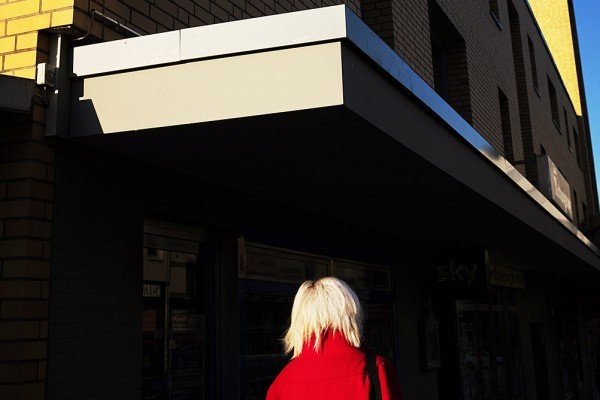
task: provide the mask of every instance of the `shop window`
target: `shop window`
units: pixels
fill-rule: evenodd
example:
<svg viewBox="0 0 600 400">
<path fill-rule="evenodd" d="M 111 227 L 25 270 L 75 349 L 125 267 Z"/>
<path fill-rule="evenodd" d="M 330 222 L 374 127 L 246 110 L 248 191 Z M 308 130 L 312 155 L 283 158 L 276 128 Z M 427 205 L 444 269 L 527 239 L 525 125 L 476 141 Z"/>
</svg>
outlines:
<svg viewBox="0 0 600 400">
<path fill-rule="evenodd" d="M 524 374 L 520 336 L 517 295 L 514 289 L 490 287 L 490 302 L 478 300 L 456 300 L 458 351 L 462 400 L 491 399 L 525 399 Z"/>
<path fill-rule="evenodd" d="M 550 398 L 549 391 L 549 384 L 547 364 L 545 331 L 542 322 L 532 323 L 530 328 L 534 368 L 536 386 L 537 400 L 546 400 Z"/>
<path fill-rule="evenodd" d="M 501 120 L 501 125 L 505 156 L 509 162 L 513 163 L 514 159 L 514 154 L 511 125 L 509 105 L 508 100 L 500 88 L 498 89 L 499 97 L 499 104 Z"/>
<path fill-rule="evenodd" d="M 532 76 L 533 87 L 538 96 L 540 95 L 538 81 L 537 69 L 535 53 L 535 49 L 530 37 L 528 35 L 528 47 L 529 53 L 530 65 Z"/>
<path fill-rule="evenodd" d="M 560 124 L 558 106 L 556 91 L 554 86 L 552 82 L 548 76 L 547 81 L 548 88 L 550 103 L 550 108 L 552 120 L 555 125 L 560 133 Z"/>
<path fill-rule="evenodd" d="M 583 386 L 583 368 L 579 340 L 579 333 L 577 315 L 574 310 L 569 311 L 565 309 L 556 311 L 555 323 L 558 348 L 558 358 L 560 377 L 560 381 L 562 385 L 563 398 L 568 399 L 574 399 L 578 398 L 579 389 Z"/>
<path fill-rule="evenodd" d="M 453 107 L 467 122 L 472 123 L 472 116 L 468 69 L 466 47 L 465 42 L 459 32 L 440 7 L 435 0 L 429 0 L 429 19 L 434 82 L 433 86 L 437 93 Z"/>
<path fill-rule="evenodd" d="M 144 228 L 143 267 L 142 370 L 142 399 L 202 399 L 207 397 L 207 340 L 208 260 L 201 242 L 202 234 L 197 231 L 160 223 L 146 221 Z"/>
</svg>

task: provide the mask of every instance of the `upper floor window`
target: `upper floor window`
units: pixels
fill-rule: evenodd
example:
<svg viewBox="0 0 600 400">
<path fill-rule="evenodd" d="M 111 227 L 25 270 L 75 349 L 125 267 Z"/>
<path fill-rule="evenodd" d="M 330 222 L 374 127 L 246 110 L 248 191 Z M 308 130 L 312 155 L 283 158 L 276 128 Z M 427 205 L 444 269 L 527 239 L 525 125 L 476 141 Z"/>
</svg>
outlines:
<svg viewBox="0 0 600 400">
<path fill-rule="evenodd" d="M 558 106 L 556 91 L 554 86 L 552 82 L 548 76 L 547 78 L 548 90 L 550 102 L 551 113 L 552 119 L 555 125 L 560 132 L 560 124 Z"/>
<path fill-rule="evenodd" d="M 429 7 L 430 31 L 433 71 L 433 86 L 436 92 L 450 104 L 467 122 L 472 123 L 472 116 L 468 69 L 467 57 L 465 41 L 459 32 L 435 0 L 429 0 Z"/>
<path fill-rule="evenodd" d="M 573 137 L 573 145 L 574 143 L 576 157 L 577 163 L 580 168 L 582 167 L 581 160 L 581 149 L 580 145 L 579 136 L 577 131 L 574 126 L 572 129 Z"/>
<path fill-rule="evenodd" d="M 434 74 L 434 89 L 440 96 L 446 100 L 448 100 L 447 80 L 446 67 L 444 48 L 442 44 L 435 38 L 432 38 L 431 42 L 432 50 L 433 76 Z"/>
<path fill-rule="evenodd" d="M 498 28 L 502 29 L 502 27 L 500 21 L 498 4 L 498 0 L 489 0 L 489 5 L 490 13 L 494 21 L 498 27 Z"/>
<path fill-rule="evenodd" d="M 565 108 L 563 108 L 564 115 L 565 121 L 565 132 L 567 141 L 568 149 L 572 151 L 571 141 L 570 134 L 568 126 L 568 116 L 567 112 Z"/>
<path fill-rule="evenodd" d="M 528 48 L 529 52 L 530 64 L 532 74 L 533 84 L 534 89 L 539 96 L 539 89 L 537 72 L 537 68 L 535 54 L 535 50 L 532 42 L 530 37 L 528 35 Z"/>
<path fill-rule="evenodd" d="M 568 137 L 568 117 L 567 112 L 565 107 L 563 107 L 564 126 L 564 129 Z M 563 134 L 562 128 L 560 129 L 559 130 L 559 134 Z"/>
<path fill-rule="evenodd" d="M 573 196 L 572 200 L 573 206 L 575 213 L 574 218 L 575 216 L 575 221 L 574 221 L 577 226 L 579 225 L 580 218 L 579 209 L 578 198 L 577 193 L 575 189 L 573 189 Z"/>
<path fill-rule="evenodd" d="M 514 162 L 514 152 L 511 126 L 509 106 L 508 100 L 507 98 L 500 88 L 498 89 L 499 99 L 499 103 L 501 122 L 501 126 L 503 139 L 504 151 L 506 159 L 510 162 Z"/>
</svg>

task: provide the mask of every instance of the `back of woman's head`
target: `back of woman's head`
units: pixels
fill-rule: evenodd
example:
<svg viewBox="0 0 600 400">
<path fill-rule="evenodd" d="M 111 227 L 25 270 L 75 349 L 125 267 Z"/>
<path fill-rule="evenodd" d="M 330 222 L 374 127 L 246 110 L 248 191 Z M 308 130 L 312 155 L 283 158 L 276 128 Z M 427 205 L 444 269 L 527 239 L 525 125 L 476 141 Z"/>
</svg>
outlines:
<svg viewBox="0 0 600 400">
<path fill-rule="evenodd" d="M 302 284 L 295 297 L 292 309 L 291 324 L 284 338 L 285 350 L 287 354 L 293 352 L 293 357 L 297 357 L 302 351 L 304 344 L 314 339 L 314 349 L 318 352 L 324 333 L 328 330 L 341 334 L 353 347 L 360 347 L 363 324 L 363 312 L 356 293 L 344 282 L 334 277 L 327 277 L 312 281 L 307 281 Z"/>
</svg>

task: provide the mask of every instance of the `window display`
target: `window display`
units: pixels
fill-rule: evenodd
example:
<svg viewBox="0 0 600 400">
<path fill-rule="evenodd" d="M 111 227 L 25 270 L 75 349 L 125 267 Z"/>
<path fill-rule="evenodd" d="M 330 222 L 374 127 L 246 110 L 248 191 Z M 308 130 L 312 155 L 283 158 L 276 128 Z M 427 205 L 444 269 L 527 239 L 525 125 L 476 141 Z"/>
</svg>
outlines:
<svg viewBox="0 0 600 400">
<path fill-rule="evenodd" d="M 199 242 L 192 237 L 175 237 L 171 231 L 169 237 L 153 233 L 145 233 L 143 255 L 143 304 L 142 327 L 143 332 L 142 353 L 142 398 L 156 400 L 200 400 L 206 398 L 206 360 L 207 266 L 200 257 L 202 250 Z"/>
<path fill-rule="evenodd" d="M 519 333 L 516 293 L 513 289 L 490 287 L 490 302 L 479 300 L 456 300 L 458 351 L 462 391 L 462 400 L 485 400 L 489 399 L 508 400 L 519 400 L 525 398 L 523 362 Z"/>
</svg>

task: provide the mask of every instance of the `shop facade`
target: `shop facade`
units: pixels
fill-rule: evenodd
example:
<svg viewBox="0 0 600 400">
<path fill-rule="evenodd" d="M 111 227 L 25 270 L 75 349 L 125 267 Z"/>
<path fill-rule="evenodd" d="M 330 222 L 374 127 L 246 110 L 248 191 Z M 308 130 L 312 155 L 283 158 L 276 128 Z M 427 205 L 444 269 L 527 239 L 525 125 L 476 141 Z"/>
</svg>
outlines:
<svg viewBox="0 0 600 400">
<path fill-rule="evenodd" d="M 295 291 L 304 280 L 334 275 L 352 284 L 366 310 L 365 342 L 395 364 L 406 398 L 462 400 L 505 399 L 589 399 L 593 394 L 594 319 L 585 316 L 574 292 L 593 297 L 599 258 L 593 245 L 549 202 L 506 163 L 442 103 L 428 102 L 434 92 L 407 69 L 395 70 L 389 67 L 400 59 L 369 41 L 368 32 L 343 7 L 307 13 L 318 38 L 299 47 L 273 49 L 131 71 L 100 73 L 85 53 L 75 53 L 78 76 L 73 89 L 80 96 L 72 109 L 71 140 L 57 139 L 57 172 L 47 398 L 84 397 L 109 389 L 121 398 L 168 399 L 261 399 L 288 357 L 282 353 L 281 338 L 286 328 Z M 260 64 L 254 85 L 271 84 L 276 69 L 278 86 L 262 90 L 279 99 L 272 108 L 291 107 L 293 111 L 249 115 L 218 119 L 220 98 L 237 97 L 241 103 L 254 101 L 240 80 L 227 95 L 202 80 L 228 68 L 251 70 Z M 160 94 L 163 81 L 176 88 L 188 78 L 184 71 L 200 80 L 206 98 L 215 98 L 214 107 L 203 101 L 202 112 L 170 114 L 168 101 L 193 102 L 198 91 L 181 90 L 182 99 L 166 96 L 152 99 L 147 84 Z M 140 103 L 128 115 L 114 114 L 123 106 L 116 89 Z M 289 88 L 289 75 L 305 81 L 310 91 Z M 325 87 L 329 104 L 312 91 Z M 247 29 L 273 29 L 259 21 Z M 384 104 L 401 113 L 379 113 Z M 371 98 L 384 102 L 376 105 L 363 100 Z M 462 156 L 447 158 L 448 150 Z M 343 29 L 332 33 L 337 21 Z"/>
<path fill-rule="evenodd" d="M 574 221 L 568 183 L 546 153 L 540 156 L 539 179 L 549 178 L 543 193 L 485 138 L 348 8 L 338 6 L 75 48 L 69 53 L 68 37 L 55 35 L 58 59 L 71 68 L 48 108 L 49 129 L 55 151 L 52 173 L 53 182 L 51 247 L 42 254 L 52 260 L 48 276 L 47 355 L 43 354 L 43 397 L 50 399 L 261 399 L 288 357 L 282 353 L 281 339 L 287 325 L 293 297 L 302 281 L 331 275 L 346 280 L 357 292 L 366 312 L 365 343 L 395 364 L 406 399 L 477 400 L 598 399 L 600 334 L 597 291 L 600 280 L 600 252 Z"/>
<path fill-rule="evenodd" d="M 75 145 L 73 164 L 81 167 L 76 171 L 62 170 L 76 182 L 94 180 L 96 188 L 82 195 L 76 189 L 67 190 L 57 197 L 56 261 L 49 349 L 49 398 L 70 395 L 76 397 L 104 390 L 94 385 L 100 375 L 121 398 L 168 399 L 263 398 L 270 383 L 289 359 L 283 352 L 281 339 L 288 323 L 293 295 L 302 281 L 330 275 L 338 276 L 354 286 L 366 311 L 365 342 L 395 363 L 406 396 L 433 399 L 471 399 L 587 398 L 594 382 L 592 351 L 598 332 L 593 316 L 583 317 L 577 305 L 557 304 L 551 297 L 555 289 L 550 282 L 495 257 L 494 249 L 456 247 L 451 249 L 410 244 L 379 233 L 236 192 L 101 151 Z M 112 199 L 121 203 L 120 212 L 98 205 Z M 118 185 L 101 177 L 106 173 L 122 177 Z"/>
</svg>

